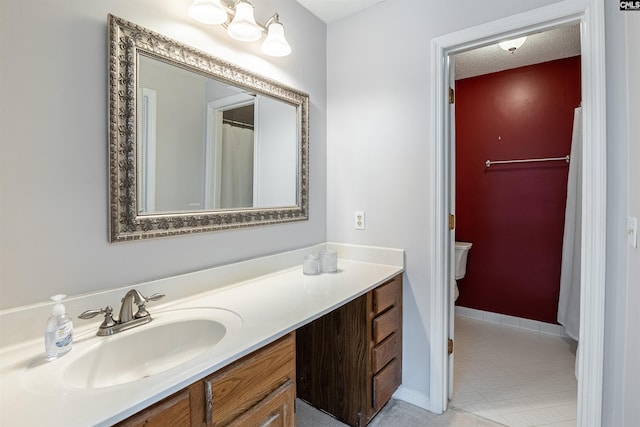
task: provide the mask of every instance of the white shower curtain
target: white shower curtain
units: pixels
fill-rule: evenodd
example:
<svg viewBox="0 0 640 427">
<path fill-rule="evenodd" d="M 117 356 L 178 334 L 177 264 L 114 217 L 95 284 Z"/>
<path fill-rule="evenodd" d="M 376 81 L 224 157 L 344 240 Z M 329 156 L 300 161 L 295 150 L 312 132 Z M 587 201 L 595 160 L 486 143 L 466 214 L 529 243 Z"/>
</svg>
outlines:
<svg viewBox="0 0 640 427">
<path fill-rule="evenodd" d="M 574 120 L 570 162 L 567 187 L 567 193 L 561 269 L 560 290 L 557 321 L 565 327 L 566 334 L 577 341 L 579 337 L 580 313 L 581 228 L 581 191 L 582 163 L 582 123 L 581 106 L 574 110 Z"/>
<path fill-rule="evenodd" d="M 248 129 L 228 124 L 223 125 L 221 176 L 221 208 L 232 208 L 249 207 L 253 206 L 253 173 L 254 133 L 252 129 Z"/>
</svg>

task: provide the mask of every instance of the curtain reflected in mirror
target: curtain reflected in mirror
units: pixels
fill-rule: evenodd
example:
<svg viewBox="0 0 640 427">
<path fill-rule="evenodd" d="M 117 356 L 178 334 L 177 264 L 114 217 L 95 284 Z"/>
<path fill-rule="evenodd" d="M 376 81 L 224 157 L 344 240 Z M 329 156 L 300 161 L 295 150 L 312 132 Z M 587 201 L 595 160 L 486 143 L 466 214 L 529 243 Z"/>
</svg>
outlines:
<svg viewBox="0 0 640 427">
<path fill-rule="evenodd" d="M 253 207 L 253 188 L 254 136 L 253 125 L 249 126 L 245 123 L 229 119 L 223 119 L 222 157 L 221 174 L 221 184 L 219 205 L 214 203 L 214 208 L 226 209 L 240 207 Z"/>
</svg>

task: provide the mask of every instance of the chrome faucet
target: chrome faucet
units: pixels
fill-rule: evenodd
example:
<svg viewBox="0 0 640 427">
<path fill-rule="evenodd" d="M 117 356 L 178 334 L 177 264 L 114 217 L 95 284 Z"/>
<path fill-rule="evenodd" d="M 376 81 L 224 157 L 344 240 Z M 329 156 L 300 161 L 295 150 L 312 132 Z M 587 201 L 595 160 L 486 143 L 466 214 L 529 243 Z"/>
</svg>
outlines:
<svg viewBox="0 0 640 427">
<path fill-rule="evenodd" d="M 148 300 L 138 291 L 133 289 L 126 293 L 125 297 L 121 301 L 122 303 L 119 316 L 120 323 L 125 323 L 129 322 L 135 318 L 141 318 L 150 315 L 146 310 L 145 305 Z M 134 302 L 139 308 L 138 312 L 134 316 L 133 310 L 133 306 Z M 139 311 L 142 310 L 142 313 Z"/>
<path fill-rule="evenodd" d="M 149 313 L 146 309 L 146 303 L 150 301 L 155 301 L 164 297 L 164 294 L 155 294 L 145 298 L 139 291 L 132 289 L 126 293 L 125 297 L 121 301 L 122 304 L 120 310 L 119 319 L 114 319 L 112 314 L 113 309 L 110 305 L 103 309 L 85 311 L 78 316 L 81 319 L 89 319 L 94 317 L 99 314 L 105 314 L 104 320 L 100 326 L 97 333 L 98 336 L 106 336 L 150 322 L 152 319 Z M 138 307 L 134 315 L 134 303 Z"/>
</svg>

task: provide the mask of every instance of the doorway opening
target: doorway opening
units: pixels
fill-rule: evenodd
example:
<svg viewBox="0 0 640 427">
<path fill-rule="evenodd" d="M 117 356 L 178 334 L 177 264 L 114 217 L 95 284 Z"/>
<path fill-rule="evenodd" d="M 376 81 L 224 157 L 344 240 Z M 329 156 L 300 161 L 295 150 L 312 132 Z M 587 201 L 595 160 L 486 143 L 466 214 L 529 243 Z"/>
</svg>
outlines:
<svg viewBox="0 0 640 427">
<path fill-rule="evenodd" d="M 433 412 L 440 413 L 447 409 L 449 393 L 449 378 L 453 360 L 448 353 L 449 324 L 452 314 L 451 292 L 454 252 L 451 213 L 455 211 L 455 202 L 451 197 L 453 185 L 452 169 L 451 126 L 453 116 L 448 103 L 450 82 L 453 78 L 450 55 L 505 40 L 570 24 L 580 23 L 582 44 L 581 51 L 581 66 L 583 105 L 583 191 L 582 210 L 584 214 L 581 231 L 582 242 L 580 343 L 578 351 L 580 362 L 578 373 L 578 407 L 577 420 L 579 425 L 593 424 L 598 425 L 601 418 L 604 304 L 605 229 L 606 183 L 605 92 L 604 63 L 597 58 L 604 58 L 604 31 L 603 2 L 596 0 L 567 4 L 563 2 L 434 39 L 432 43 L 433 142 L 434 200 L 435 211 L 433 224 L 431 317 L 430 406 Z"/>
<path fill-rule="evenodd" d="M 580 67 L 580 26 L 576 24 L 528 35 L 523 45 L 514 51 L 491 45 L 454 55 L 450 60 L 455 66 L 455 101 L 451 104 L 456 128 L 451 133 L 452 200 L 455 208 L 455 256 L 450 336 L 455 342 L 449 388 L 451 405 L 510 426 L 525 417 L 539 423 L 576 421 L 577 382 L 574 374 L 576 343 L 567 333 L 577 338 L 575 326 L 579 324 L 579 274 L 573 274 L 579 267 L 579 247 L 575 250 L 575 224 L 579 224 L 579 213 L 573 201 L 580 198 L 575 182 L 580 169 L 580 137 L 573 129 L 582 127 L 579 120 L 574 120 L 581 102 Z M 559 311 L 568 331 L 556 323 Z M 558 299 L 562 293 L 564 302 L 559 310 Z"/>
</svg>

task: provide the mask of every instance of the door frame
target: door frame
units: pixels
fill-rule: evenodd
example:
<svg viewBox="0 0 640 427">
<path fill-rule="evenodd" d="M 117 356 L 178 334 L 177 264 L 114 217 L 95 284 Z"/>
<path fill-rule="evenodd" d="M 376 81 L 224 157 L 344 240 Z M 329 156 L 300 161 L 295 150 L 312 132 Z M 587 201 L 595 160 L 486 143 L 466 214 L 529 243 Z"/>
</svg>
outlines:
<svg viewBox="0 0 640 427">
<path fill-rule="evenodd" d="M 139 176 L 137 200 L 140 202 L 136 208 L 138 213 L 155 213 L 156 188 L 157 130 L 157 91 L 153 89 L 144 87 L 139 94 L 141 102 L 140 109 L 142 117 L 138 122 L 138 134 L 140 137 L 140 142 L 138 146 L 141 153 L 138 157 L 138 166 Z"/>
<path fill-rule="evenodd" d="M 431 48 L 432 78 L 431 82 L 432 102 L 432 126 L 433 214 L 431 253 L 431 322 L 430 355 L 430 388 L 429 405 L 432 412 L 441 413 L 446 410 L 448 401 L 447 328 L 450 314 L 448 309 L 450 284 L 450 232 L 448 222 L 450 201 L 454 194 L 451 188 L 452 158 L 448 135 L 448 56 L 457 53 L 518 36 L 573 23 L 580 23 L 583 124 L 583 148 L 582 201 L 581 296 L 580 343 L 577 356 L 580 361 L 578 368 L 577 425 L 582 426 L 600 426 L 602 414 L 602 403 L 606 234 L 606 96 L 604 30 L 604 0 L 568 0 L 432 39 Z"/>
</svg>

